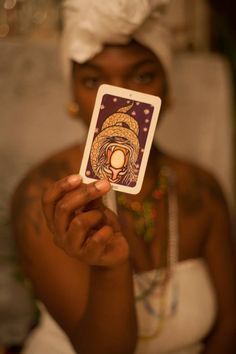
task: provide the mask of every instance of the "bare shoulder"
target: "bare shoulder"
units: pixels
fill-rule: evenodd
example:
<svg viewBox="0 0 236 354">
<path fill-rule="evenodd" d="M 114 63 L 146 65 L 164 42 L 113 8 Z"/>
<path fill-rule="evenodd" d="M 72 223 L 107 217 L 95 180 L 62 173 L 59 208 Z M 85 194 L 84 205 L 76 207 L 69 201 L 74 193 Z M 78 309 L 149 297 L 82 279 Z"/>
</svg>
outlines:
<svg viewBox="0 0 236 354">
<path fill-rule="evenodd" d="M 36 197 L 40 193 L 52 183 L 64 177 L 69 174 L 78 173 L 81 158 L 82 154 L 82 148 L 79 146 L 74 146 L 58 153 L 46 159 L 36 166 L 31 169 L 24 177 L 19 183 L 15 190 L 13 198 L 13 202 L 20 201 L 18 202 L 23 202 L 26 196 L 32 196 Z"/>
<path fill-rule="evenodd" d="M 82 156 L 82 146 L 74 146 L 59 152 L 49 157 L 33 168 L 27 173 L 25 177 L 18 186 L 25 185 L 25 183 L 34 181 L 35 183 L 50 182 L 55 181 L 62 178 L 71 173 L 77 173 L 80 165 L 80 161 Z"/>
<path fill-rule="evenodd" d="M 58 153 L 48 158 L 41 163 L 30 170 L 19 183 L 14 192 L 12 199 L 12 222 L 16 238 L 20 234 L 19 230 L 23 229 L 27 226 L 33 228 L 34 233 L 40 234 L 40 222 L 43 222 L 43 215 L 41 209 L 41 197 L 45 189 L 48 188 L 51 183 L 64 177 L 69 174 L 78 173 L 80 161 L 82 154 L 82 150 L 80 146 L 75 146 Z"/>
<path fill-rule="evenodd" d="M 228 208 L 226 200 L 223 189 L 216 177 L 209 171 L 196 164 L 186 161 L 174 158 L 168 158 L 170 164 L 173 168 L 176 174 L 177 178 L 177 182 L 181 200 L 188 207 L 204 208 L 204 210 L 209 210 L 215 207 L 220 208 L 226 212 L 228 211 Z"/>
</svg>

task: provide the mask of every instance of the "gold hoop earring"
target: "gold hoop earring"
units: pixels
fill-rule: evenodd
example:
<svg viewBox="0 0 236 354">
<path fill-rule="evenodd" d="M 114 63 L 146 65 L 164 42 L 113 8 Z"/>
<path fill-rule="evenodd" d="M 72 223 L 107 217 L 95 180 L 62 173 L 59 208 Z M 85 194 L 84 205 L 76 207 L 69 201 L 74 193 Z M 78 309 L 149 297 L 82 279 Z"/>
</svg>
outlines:
<svg viewBox="0 0 236 354">
<path fill-rule="evenodd" d="M 77 118 L 79 113 L 79 107 L 78 103 L 74 102 L 70 102 L 72 103 L 69 103 L 67 108 L 69 115 L 73 118 Z"/>
</svg>

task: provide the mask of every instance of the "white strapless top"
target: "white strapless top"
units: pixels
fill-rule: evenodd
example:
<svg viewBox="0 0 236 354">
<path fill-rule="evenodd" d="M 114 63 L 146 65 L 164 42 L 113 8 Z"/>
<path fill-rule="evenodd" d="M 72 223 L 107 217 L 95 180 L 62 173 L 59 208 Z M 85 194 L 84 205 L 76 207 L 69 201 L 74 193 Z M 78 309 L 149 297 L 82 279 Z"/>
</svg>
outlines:
<svg viewBox="0 0 236 354">
<path fill-rule="evenodd" d="M 167 285 L 164 296 L 160 292 L 158 287 L 146 298 L 137 302 L 137 311 L 140 339 L 137 347 L 136 354 L 160 354 L 164 353 L 183 354 L 191 354 L 200 353 L 203 347 L 202 340 L 209 332 L 214 322 L 216 314 L 216 303 L 215 294 L 205 261 L 202 259 L 190 259 L 185 261 L 179 262 L 175 265 L 175 271 Z M 155 275 L 156 271 L 151 271 L 136 276 L 138 279 L 134 282 L 136 295 L 140 292 L 140 283 L 150 282 Z M 162 276 L 165 271 L 159 270 L 159 276 Z M 171 308 L 173 305 L 177 306 L 174 312 Z"/>
<path fill-rule="evenodd" d="M 213 324 L 216 313 L 216 305 L 215 296 L 213 288 L 206 264 L 203 259 L 193 259 L 185 261 L 179 262 L 175 266 L 175 272 L 168 283 L 166 289 L 166 293 L 164 297 L 159 293 L 158 286 L 143 300 L 138 300 L 136 304 L 140 337 L 135 354 L 195 354 L 200 353 L 203 347 L 201 342 L 210 330 Z M 23 354 L 76 354 L 67 337 L 57 324 L 48 313 L 44 307 L 42 307 L 42 315 L 40 325 L 33 331 L 26 344 Z M 134 275 L 134 284 L 136 296 L 140 290 L 140 284 L 150 283 L 157 272 L 153 270 L 138 275 Z M 170 309 L 177 295 L 177 307 L 173 314 Z M 160 313 L 165 313 L 164 319 L 158 317 Z M 158 271 L 161 277 L 165 270 Z M 163 305 L 163 298 L 166 300 Z"/>
</svg>

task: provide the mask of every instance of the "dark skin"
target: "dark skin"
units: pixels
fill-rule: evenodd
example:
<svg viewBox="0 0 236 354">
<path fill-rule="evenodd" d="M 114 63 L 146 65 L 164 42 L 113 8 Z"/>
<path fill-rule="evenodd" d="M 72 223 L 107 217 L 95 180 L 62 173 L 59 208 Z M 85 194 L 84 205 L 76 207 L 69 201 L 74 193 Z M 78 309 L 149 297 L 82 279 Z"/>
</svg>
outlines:
<svg viewBox="0 0 236 354">
<path fill-rule="evenodd" d="M 167 229 L 167 212 L 165 195 L 157 204 L 156 236 L 149 245 L 135 235 L 134 222 L 131 214 L 119 208 L 119 218 L 102 204 L 101 198 L 110 188 L 109 182 L 104 181 L 103 185 L 83 184 L 76 174 L 82 157 L 83 146 L 75 146 L 54 156 L 33 170 L 20 185 L 14 194 L 12 211 L 14 232 L 26 273 L 31 280 L 37 295 L 46 306 L 48 310 L 68 335 L 76 351 L 85 354 L 129 354 L 134 353 L 137 340 L 137 328 L 132 279 L 132 271 L 141 272 L 166 265 Z M 156 184 L 156 179 L 161 167 L 167 164 L 177 175 L 177 192 L 179 204 L 180 249 L 179 254 L 180 261 L 201 257 L 205 259 L 209 267 L 215 288 L 218 302 L 218 316 L 214 327 L 205 342 L 206 346 L 203 354 L 233 354 L 236 346 L 235 335 L 235 324 L 236 302 L 234 249 L 230 234 L 230 223 L 229 214 L 220 187 L 213 177 L 199 168 L 169 156 L 153 147 L 149 159 L 142 190 L 138 195 L 129 196 L 131 200 L 143 201 Z M 75 100 L 80 105 L 80 114 L 89 125 L 98 86 L 104 82 L 138 91 L 161 96 L 165 106 L 167 102 L 167 88 L 163 71 L 155 55 L 145 48 L 135 43 L 125 46 L 108 46 L 99 54 L 86 64 L 73 66 L 72 94 Z M 41 197 L 43 201 L 43 209 L 41 205 Z"/>
</svg>

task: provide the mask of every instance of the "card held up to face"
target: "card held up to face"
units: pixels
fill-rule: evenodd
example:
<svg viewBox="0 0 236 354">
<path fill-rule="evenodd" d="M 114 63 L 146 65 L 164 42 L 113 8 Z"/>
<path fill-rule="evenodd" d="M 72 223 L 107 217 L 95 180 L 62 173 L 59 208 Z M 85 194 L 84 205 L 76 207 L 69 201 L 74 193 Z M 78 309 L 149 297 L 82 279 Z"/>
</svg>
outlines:
<svg viewBox="0 0 236 354">
<path fill-rule="evenodd" d="M 111 183 L 113 190 L 133 194 L 137 194 L 141 189 L 149 155 L 160 110 L 161 104 L 161 100 L 159 97 L 105 84 L 100 86 L 97 95 L 81 165 L 80 172 L 84 182 L 87 183 L 100 179 L 107 179 Z"/>
</svg>

